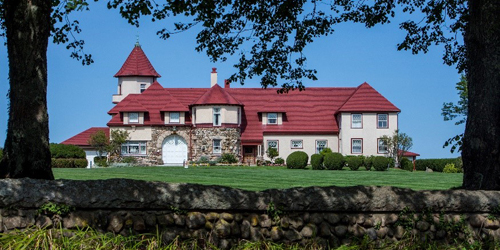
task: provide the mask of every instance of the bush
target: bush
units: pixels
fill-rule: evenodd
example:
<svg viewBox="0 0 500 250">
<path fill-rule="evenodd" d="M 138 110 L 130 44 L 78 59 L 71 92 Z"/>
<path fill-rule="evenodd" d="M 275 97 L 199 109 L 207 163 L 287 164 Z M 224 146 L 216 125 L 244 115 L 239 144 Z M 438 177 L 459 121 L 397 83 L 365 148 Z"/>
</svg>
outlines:
<svg viewBox="0 0 500 250">
<path fill-rule="evenodd" d="M 209 166 L 216 166 L 217 165 L 217 161 L 210 161 L 208 162 Z"/>
<path fill-rule="evenodd" d="M 52 158 L 51 161 L 51 167 L 54 168 L 86 168 L 87 166 L 87 160 L 85 159 L 76 159 L 56 158 Z"/>
<path fill-rule="evenodd" d="M 404 157 L 403 157 L 400 164 L 401 169 L 403 169 L 409 171 L 413 171 L 413 167 L 412 160 L 411 162 L 408 158 Z"/>
<path fill-rule="evenodd" d="M 362 156 L 348 156 L 347 158 L 346 156 L 346 161 L 347 165 L 350 169 L 354 171 L 359 169 L 363 163 L 364 159 L 364 157 Z"/>
<path fill-rule="evenodd" d="M 206 156 L 201 156 L 198 161 L 198 164 L 208 164 L 209 162 L 209 158 Z"/>
<path fill-rule="evenodd" d="M 451 163 L 447 164 L 446 164 L 443 170 L 443 173 L 459 173 L 460 171 L 459 169 L 455 167 L 455 164 Z"/>
<path fill-rule="evenodd" d="M 382 156 L 375 156 L 373 160 L 373 166 L 376 171 L 383 171 L 387 170 L 389 162 L 389 158 Z"/>
<path fill-rule="evenodd" d="M 51 157 L 54 158 L 73 158 L 84 159 L 86 156 L 85 151 L 79 147 L 74 145 L 70 145 L 60 144 L 51 143 L 50 145 Z"/>
<path fill-rule="evenodd" d="M 333 153 L 333 151 L 329 148 L 327 147 L 325 148 L 320 151 L 320 153 L 323 157 L 324 160 L 325 155 Z"/>
<path fill-rule="evenodd" d="M 456 164 L 458 160 L 457 158 L 444 158 L 440 159 L 420 159 L 416 160 L 415 165 L 416 165 L 416 169 L 420 171 L 424 171 L 428 168 L 433 170 L 435 172 L 443 172 L 443 170 L 446 165 L 451 163 Z"/>
<path fill-rule="evenodd" d="M 135 164 L 137 163 L 137 159 L 136 158 L 131 156 L 126 156 L 128 157 L 124 157 L 121 161 L 123 163 Z"/>
<path fill-rule="evenodd" d="M 342 170 L 345 164 L 345 160 L 343 155 L 339 153 L 329 153 L 331 154 L 326 154 L 324 158 L 323 163 L 325 167 L 326 168 L 330 170 Z"/>
<path fill-rule="evenodd" d="M 323 164 L 323 156 L 320 154 L 313 154 L 311 157 L 311 165 L 313 170 L 320 170 L 324 169 Z"/>
<path fill-rule="evenodd" d="M 364 166 L 367 171 L 371 170 L 373 163 L 374 156 L 368 156 L 370 157 L 366 157 L 364 160 Z"/>
<path fill-rule="evenodd" d="M 103 167 L 108 167 L 107 157 L 105 156 L 100 156 L 102 157 L 97 156 L 95 157 L 94 158 L 94 163 L 96 166 Z"/>
<path fill-rule="evenodd" d="M 238 160 L 234 154 L 228 153 L 223 153 L 221 156 L 219 161 L 220 163 L 229 164 L 237 163 L 238 161 Z"/>
<path fill-rule="evenodd" d="M 279 157 L 275 159 L 274 162 L 275 164 L 282 165 L 286 162 L 285 161 L 283 158 Z"/>
<path fill-rule="evenodd" d="M 307 165 L 309 156 L 308 158 L 308 154 L 302 151 L 296 151 L 292 153 L 287 157 L 286 162 L 287 168 L 292 169 L 305 169 Z"/>
<path fill-rule="evenodd" d="M 3 157 L 3 148 L 0 148 L 0 161 Z"/>
</svg>

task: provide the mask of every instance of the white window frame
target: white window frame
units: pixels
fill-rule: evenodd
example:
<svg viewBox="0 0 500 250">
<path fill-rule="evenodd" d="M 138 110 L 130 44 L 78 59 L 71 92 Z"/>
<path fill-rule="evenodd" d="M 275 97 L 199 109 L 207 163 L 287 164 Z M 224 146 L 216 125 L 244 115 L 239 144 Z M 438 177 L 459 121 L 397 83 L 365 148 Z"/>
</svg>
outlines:
<svg viewBox="0 0 500 250">
<path fill-rule="evenodd" d="M 169 112 L 169 123 L 180 123 L 180 112 Z M 177 115 L 177 117 L 174 116 Z"/>
<path fill-rule="evenodd" d="M 143 93 L 146 89 L 146 84 L 140 84 L 140 93 Z"/>
<path fill-rule="evenodd" d="M 221 143 L 222 143 L 221 141 L 223 140 L 219 139 L 213 139 L 213 154 L 221 154 L 222 152 Z"/>
<path fill-rule="evenodd" d="M 382 154 L 387 154 L 388 152 L 388 148 L 387 141 L 383 139 L 379 138 L 377 140 L 377 153 Z M 380 149 L 382 148 L 380 147 L 385 147 L 385 151 Z"/>
<path fill-rule="evenodd" d="M 291 145 L 291 149 L 303 149 L 303 140 L 291 140 L 290 147 Z"/>
<path fill-rule="evenodd" d="M 222 122 L 221 124 L 221 108 L 219 107 L 213 107 L 213 126 L 221 126 Z"/>
<path fill-rule="evenodd" d="M 387 114 L 377 114 L 377 128 L 381 129 L 385 129 L 389 128 L 389 115 Z M 385 116 L 385 121 L 384 119 L 380 119 L 381 116 Z M 385 122 L 385 127 L 383 123 Z M 382 127 L 381 125 L 382 122 Z"/>
<path fill-rule="evenodd" d="M 358 113 L 354 113 L 356 114 L 351 114 L 351 128 L 356 129 L 361 129 L 363 127 L 362 124 L 362 114 Z M 359 119 L 356 118 L 359 116 Z"/>
<path fill-rule="evenodd" d="M 129 111 L 128 116 L 129 123 L 139 123 L 139 113 L 137 112 L 130 112 Z"/>
<path fill-rule="evenodd" d="M 279 153 L 279 140 L 267 140 L 267 149 L 271 148 L 275 148 Z M 273 144 L 274 144 L 275 142 L 275 145 L 270 145 Z M 267 150 L 266 151 L 267 153 Z"/>
<path fill-rule="evenodd" d="M 267 124 L 273 124 L 271 125 L 278 124 L 278 113 L 267 113 Z"/>
<path fill-rule="evenodd" d="M 363 152 L 363 139 L 361 138 L 352 138 L 351 141 L 351 154 L 362 154 Z M 359 151 L 356 149 L 355 151 L 355 141 L 359 141 L 360 144 Z"/>
<path fill-rule="evenodd" d="M 319 154 L 323 149 L 328 147 L 328 141 L 326 140 L 316 140 L 316 153 Z M 324 142 L 325 144 L 320 150 L 320 143 L 321 143 Z"/>
<path fill-rule="evenodd" d="M 128 142 L 122 144 L 121 147 L 120 153 L 124 156 L 143 156 L 147 155 L 147 143 L 144 141 L 126 141 Z"/>
</svg>

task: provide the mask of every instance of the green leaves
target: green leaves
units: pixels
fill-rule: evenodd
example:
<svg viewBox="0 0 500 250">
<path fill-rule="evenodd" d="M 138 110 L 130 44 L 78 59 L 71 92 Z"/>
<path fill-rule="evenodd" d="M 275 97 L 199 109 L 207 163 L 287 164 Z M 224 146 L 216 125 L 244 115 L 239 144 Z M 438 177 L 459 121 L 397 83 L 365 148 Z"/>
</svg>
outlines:
<svg viewBox="0 0 500 250">
<path fill-rule="evenodd" d="M 443 103 L 442 113 L 441 114 L 445 121 L 450 121 L 458 118 L 458 121 L 455 122 L 455 126 L 456 125 L 464 124 L 467 120 L 468 112 L 468 92 L 467 81 L 466 77 L 462 74 L 460 81 L 456 85 L 456 89 L 458 90 L 459 100 L 456 105 L 451 102 L 447 102 Z M 444 143 L 443 148 L 451 146 L 450 151 L 452 154 L 456 150 L 461 153 L 462 147 L 463 133 L 450 138 Z"/>
</svg>

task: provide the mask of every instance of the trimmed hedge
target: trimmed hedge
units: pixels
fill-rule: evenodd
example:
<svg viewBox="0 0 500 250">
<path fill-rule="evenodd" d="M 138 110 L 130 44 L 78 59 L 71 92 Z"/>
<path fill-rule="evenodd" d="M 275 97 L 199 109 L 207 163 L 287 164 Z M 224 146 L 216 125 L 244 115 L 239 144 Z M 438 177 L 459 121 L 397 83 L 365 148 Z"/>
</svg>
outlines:
<svg viewBox="0 0 500 250">
<path fill-rule="evenodd" d="M 307 165 L 309 159 L 308 154 L 302 151 L 296 151 L 292 153 L 287 157 L 286 162 L 287 168 L 292 169 L 305 169 Z"/>
<path fill-rule="evenodd" d="M 382 156 L 375 156 L 373 160 L 373 166 L 376 171 L 386 171 L 389 163 L 390 163 L 389 158 Z"/>
<path fill-rule="evenodd" d="M 412 162 L 408 159 L 409 158 L 403 157 L 400 164 L 401 169 L 403 169 L 409 171 L 413 171 L 413 166 Z"/>
<path fill-rule="evenodd" d="M 282 158 L 280 157 L 276 157 L 278 158 L 274 159 L 274 163 L 279 165 L 283 165 L 285 162 L 286 161 Z"/>
<path fill-rule="evenodd" d="M 420 159 L 416 160 L 415 165 L 416 163 L 416 170 L 423 171 L 425 171 L 427 167 L 431 169 L 435 172 L 443 172 L 444 167 L 448 164 L 452 163 L 456 166 L 461 166 L 460 158 L 443 158 L 441 159 Z"/>
<path fill-rule="evenodd" d="M 60 144 L 51 143 L 50 145 L 51 157 L 54 158 L 78 159 L 85 159 L 86 155 L 84 150 L 79 147 L 74 145 L 70 145 Z"/>
<path fill-rule="evenodd" d="M 324 169 L 323 164 L 323 156 L 319 154 L 313 154 L 311 157 L 311 165 L 313 170 L 322 170 Z"/>
<path fill-rule="evenodd" d="M 326 154 L 324 157 L 323 163 L 325 167 L 326 168 L 330 170 L 342 170 L 345 164 L 345 159 L 343 155 L 339 153 L 328 153 L 330 154 Z"/>
<path fill-rule="evenodd" d="M 86 168 L 88 163 L 86 159 L 64 158 L 52 158 L 51 161 L 51 167 L 54 168 Z"/>
<path fill-rule="evenodd" d="M 354 171 L 357 170 L 362 166 L 364 161 L 364 157 L 362 156 L 347 156 L 346 159 L 346 163 L 349 168 Z"/>
<path fill-rule="evenodd" d="M 373 165 L 373 161 L 374 157 L 372 154 L 372 156 L 366 157 L 364 160 L 364 166 L 367 171 L 370 171 Z"/>
</svg>

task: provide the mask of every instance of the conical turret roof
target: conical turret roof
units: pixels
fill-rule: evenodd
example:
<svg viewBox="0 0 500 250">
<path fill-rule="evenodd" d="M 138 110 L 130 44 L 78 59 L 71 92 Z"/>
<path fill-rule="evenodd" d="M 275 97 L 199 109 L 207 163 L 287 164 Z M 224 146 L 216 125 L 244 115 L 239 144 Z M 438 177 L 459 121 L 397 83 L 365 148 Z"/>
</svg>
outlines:
<svg viewBox="0 0 500 250">
<path fill-rule="evenodd" d="M 143 51 L 140 45 L 137 43 L 121 68 L 113 77 L 132 76 L 143 76 L 162 77 L 156 71 Z"/>
</svg>

